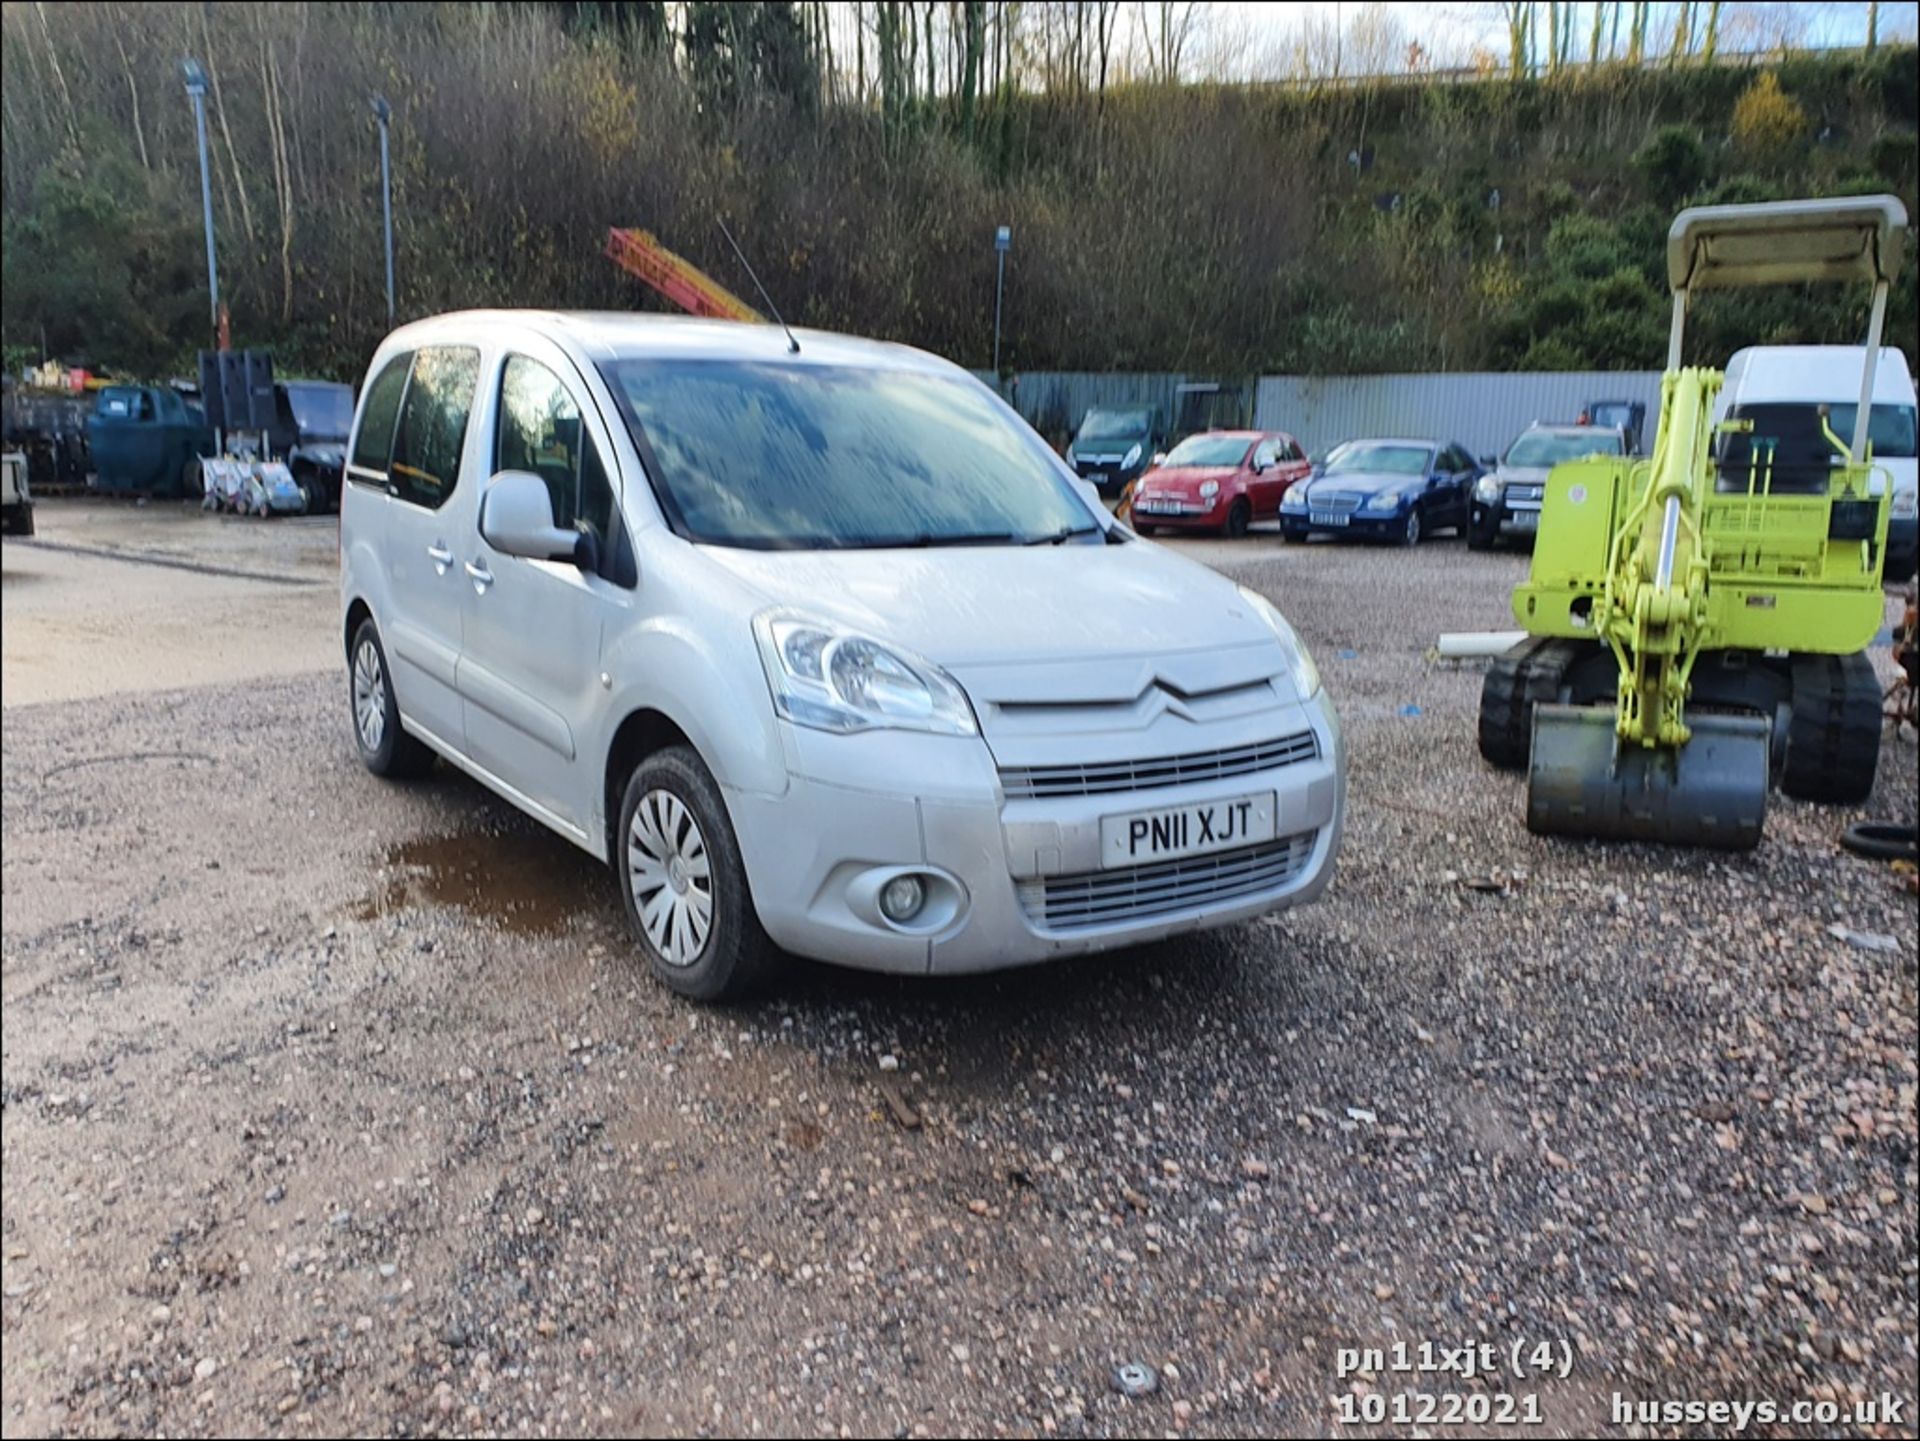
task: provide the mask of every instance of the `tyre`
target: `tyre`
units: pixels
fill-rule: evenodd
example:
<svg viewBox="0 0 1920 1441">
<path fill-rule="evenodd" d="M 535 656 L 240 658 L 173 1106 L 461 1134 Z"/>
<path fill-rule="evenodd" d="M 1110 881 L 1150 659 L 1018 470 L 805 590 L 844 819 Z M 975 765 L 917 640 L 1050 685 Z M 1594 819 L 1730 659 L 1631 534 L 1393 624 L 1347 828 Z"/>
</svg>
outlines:
<svg viewBox="0 0 1920 1441">
<path fill-rule="evenodd" d="M 324 481 L 311 469 L 299 472 L 295 478 L 303 499 L 303 513 L 310 515 L 324 514 L 327 509 Z"/>
<path fill-rule="evenodd" d="M 1298 543 L 1304 539 L 1303 533 L 1283 525 L 1281 529 L 1281 538 L 1283 543 Z"/>
<path fill-rule="evenodd" d="M 1228 538 L 1239 539 L 1246 535 L 1250 526 L 1252 517 L 1252 509 L 1249 501 L 1243 497 L 1233 502 L 1229 509 L 1224 528 L 1224 533 Z"/>
<path fill-rule="evenodd" d="M 181 498 L 193 499 L 203 496 L 205 488 L 203 479 L 201 458 L 197 456 L 190 456 L 183 462 L 179 476 L 179 494 Z"/>
<path fill-rule="evenodd" d="M 1144 538 L 1150 538 L 1156 534 L 1156 527 L 1152 525 L 1138 522 L 1133 522 L 1133 528 L 1136 534 Z"/>
<path fill-rule="evenodd" d="M 1861 653 L 1845 656 L 1796 654 L 1792 659 L 1792 693 L 1785 759 L 1779 781 L 1782 791 L 1797 798 L 1832 804 L 1858 804 L 1871 796 L 1877 767 L 1882 725 L 1881 696 L 1870 656 Z"/>
<path fill-rule="evenodd" d="M 616 869 L 627 914 L 652 974 L 672 991 L 700 1001 L 732 1001 L 754 992 L 775 970 L 780 955 L 762 927 L 753 904 L 738 844 L 716 781 L 693 749 L 678 745 L 650 755 L 635 767 L 624 792 L 615 844 Z"/>
<path fill-rule="evenodd" d="M 402 728 L 383 647 L 372 619 L 363 621 L 355 634 L 349 667 L 351 714 L 357 749 L 368 770 L 386 779 L 405 779 L 423 775 L 432 767 L 434 751 Z"/>
<path fill-rule="evenodd" d="M 1418 544 L 1422 536 L 1422 520 L 1419 508 L 1415 506 L 1409 509 L 1402 531 L 1398 539 L 1402 546 L 1411 547 Z"/>
<path fill-rule="evenodd" d="M 1498 517 L 1490 517 L 1490 523 L 1484 527 L 1476 526 L 1470 522 L 1463 527 L 1469 549 L 1476 551 L 1490 551 L 1494 549 L 1498 539 Z"/>
<path fill-rule="evenodd" d="M 1565 639 L 1530 637 L 1492 661 L 1484 678 L 1478 726 L 1478 746 L 1483 757 L 1498 769 L 1523 770 L 1529 765 L 1534 707 L 1537 703 L 1568 701 L 1583 703 L 1591 699 L 1581 688 L 1568 686 L 1584 655 L 1598 655 L 1596 648 Z"/>
</svg>

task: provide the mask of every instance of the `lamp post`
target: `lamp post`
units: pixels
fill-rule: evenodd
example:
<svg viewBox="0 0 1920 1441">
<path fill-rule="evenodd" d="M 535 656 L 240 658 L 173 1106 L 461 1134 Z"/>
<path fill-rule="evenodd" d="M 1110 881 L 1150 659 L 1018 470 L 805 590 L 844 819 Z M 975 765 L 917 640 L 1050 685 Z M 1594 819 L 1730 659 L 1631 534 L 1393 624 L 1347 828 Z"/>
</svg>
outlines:
<svg viewBox="0 0 1920 1441">
<path fill-rule="evenodd" d="M 196 120 L 210 297 L 210 315 L 217 345 L 219 326 L 219 301 L 213 211 L 212 207 L 205 113 L 205 99 L 208 88 L 207 74 L 201 64 L 192 58 L 185 58 L 179 63 L 187 92 L 192 101 Z"/>
<path fill-rule="evenodd" d="M 1001 328 L 1006 256 L 1011 244 L 1010 226 L 1002 225 L 996 229 L 994 242 L 997 260 L 997 269 L 994 332 L 994 354 L 993 367 L 997 386 L 1000 376 Z"/>
<path fill-rule="evenodd" d="M 379 124 L 383 202 L 387 314 L 389 330 L 393 328 L 396 316 L 394 270 L 394 250 L 392 216 L 389 135 L 391 107 L 383 96 L 375 93 L 369 101 Z"/>
</svg>

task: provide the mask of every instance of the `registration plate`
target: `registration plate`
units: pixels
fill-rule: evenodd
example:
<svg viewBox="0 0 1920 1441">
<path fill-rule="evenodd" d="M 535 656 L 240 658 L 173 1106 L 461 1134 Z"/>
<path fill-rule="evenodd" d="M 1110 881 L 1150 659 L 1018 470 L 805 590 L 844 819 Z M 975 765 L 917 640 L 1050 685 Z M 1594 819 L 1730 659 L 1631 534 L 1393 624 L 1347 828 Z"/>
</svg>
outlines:
<svg viewBox="0 0 1920 1441">
<path fill-rule="evenodd" d="M 1108 867 L 1130 866 L 1236 848 L 1272 839 L 1276 834 L 1276 798 L 1272 791 L 1102 818 L 1101 825 L 1102 865 Z"/>
<path fill-rule="evenodd" d="M 1335 527 L 1344 527 L 1349 524 L 1350 518 L 1348 514 L 1340 512 L 1312 511 L 1310 515 L 1311 523 L 1315 525 Z"/>
<path fill-rule="evenodd" d="M 1177 502 L 1158 500 L 1142 500 L 1136 504 L 1135 509 L 1147 514 L 1176 514 L 1181 512 L 1181 506 Z"/>
</svg>

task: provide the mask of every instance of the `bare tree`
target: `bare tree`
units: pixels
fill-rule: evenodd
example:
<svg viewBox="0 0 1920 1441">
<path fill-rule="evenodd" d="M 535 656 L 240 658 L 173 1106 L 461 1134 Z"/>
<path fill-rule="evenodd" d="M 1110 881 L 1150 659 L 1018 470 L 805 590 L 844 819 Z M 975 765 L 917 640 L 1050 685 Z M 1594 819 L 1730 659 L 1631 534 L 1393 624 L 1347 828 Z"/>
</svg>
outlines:
<svg viewBox="0 0 1920 1441">
<path fill-rule="evenodd" d="M 1140 0 L 1138 16 L 1145 43 L 1149 79 L 1168 84 L 1179 82 L 1187 52 L 1199 26 L 1203 8 L 1198 0 Z"/>
</svg>

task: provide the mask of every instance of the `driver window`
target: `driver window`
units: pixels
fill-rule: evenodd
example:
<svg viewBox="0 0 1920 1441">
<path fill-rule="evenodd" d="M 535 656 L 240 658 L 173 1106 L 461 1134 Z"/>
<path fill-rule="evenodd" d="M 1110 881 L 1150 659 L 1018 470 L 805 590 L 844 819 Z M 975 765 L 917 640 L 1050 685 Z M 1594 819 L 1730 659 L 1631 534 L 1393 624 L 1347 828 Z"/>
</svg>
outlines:
<svg viewBox="0 0 1920 1441">
<path fill-rule="evenodd" d="M 1277 460 L 1277 443 L 1271 440 L 1260 442 L 1254 453 L 1253 461 L 1255 465 L 1264 468 L 1273 466 Z"/>
<path fill-rule="evenodd" d="M 502 375 L 494 470 L 522 470 L 539 476 L 549 489 L 555 525 L 592 534 L 604 545 L 609 536 L 614 509 L 612 491 L 599 454 L 583 425 L 580 407 L 551 370 L 523 356 L 508 357 Z"/>
</svg>

